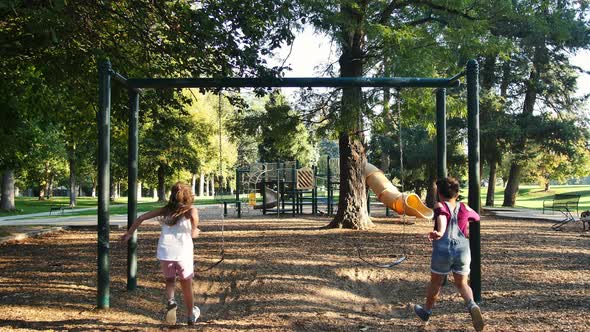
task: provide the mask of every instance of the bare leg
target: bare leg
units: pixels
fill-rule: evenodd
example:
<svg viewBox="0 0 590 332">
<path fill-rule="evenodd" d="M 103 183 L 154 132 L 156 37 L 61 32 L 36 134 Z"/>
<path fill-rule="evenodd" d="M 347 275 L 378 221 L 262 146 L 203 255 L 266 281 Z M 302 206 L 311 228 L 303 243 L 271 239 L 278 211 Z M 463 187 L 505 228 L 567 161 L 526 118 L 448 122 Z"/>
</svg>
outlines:
<svg viewBox="0 0 590 332">
<path fill-rule="evenodd" d="M 484 323 L 482 314 L 480 309 L 478 305 L 473 302 L 473 293 L 470 287 L 467 282 L 467 275 L 463 275 L 454 273 L 454 282 L 458 290 L 465 301 L 469 312 L 471 316 L 473 325 L 476 331 L 482 331 L 484 327 Z"/>
<path fill-rule="evenodd" d="M 427 297 L 425 305 L 425 310 L 432 310 L 437 299 L 441 288 L 442 283 L 447 275 L 442 275 L 431 272 L 431 279 L 429 284 L 427 288 Z"/>
<path fill-rule="evenodd" d="M 166 284 L 166 291 L 167 301 L 174 299 L 176 282 L 175 278 L 166 278 L 165 282 Z"/>
<path fill-rule="evenodd" d="M 188 278 L 190 279 L 180 280 L 180 281 L 183 293 L 183 297 L 184 301 L 187 311 L 188 315 L 192 314 L 194 303 L 193 293 L 192 278 Z"/>
<path fill-rule="evenodd" d="M 472 290 L 468 284 L 467 279 L 468 281 L 468 276 L 455 273 L 453 273 L 454 281 L 456 287 L 466 303 L 468 303 L 473 300 L 473 294 Z"/>
<path fill-rule="evenodd" d="M 176 324 L 176 314 L 177 306 L 174 297 L 175 293 L 176 279 L 174 278 L 166 278 L 166 292 L 167 300 L 165 320 L 168 324 Z"/>
</svg>

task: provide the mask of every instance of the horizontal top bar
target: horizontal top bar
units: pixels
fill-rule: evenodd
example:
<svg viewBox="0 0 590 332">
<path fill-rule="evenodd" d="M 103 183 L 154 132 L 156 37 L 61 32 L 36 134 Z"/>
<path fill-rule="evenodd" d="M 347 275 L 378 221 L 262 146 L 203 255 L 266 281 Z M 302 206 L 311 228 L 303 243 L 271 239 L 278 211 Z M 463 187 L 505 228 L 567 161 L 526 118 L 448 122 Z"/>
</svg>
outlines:
<svg viewBox="0 0 590 332">
<path fill-rule="evenodd" d="M 358 87 L 380 87 L 403 88 L 407 87 L 430 88 L 442 88 L 455 87 L 459 85 L 459 81 L 455 79 L 441 78 L 414 78 L 410 77 L 376 78 L 354 77 L 322 78 L 300 77 L 298 78 L 199 78 L 155 79 L 148 78 L 134 79 L 127 79 L 126 85 L 131 88 L 225 88 L 230 87 L 234 88 L 245 87 L 299 87 L 303 88 L 310 87 L 331 87 L 335 88 Z"/>
<path fill-rule="evenodd" d="M 111 69 L 110 72 L 113 77 L 118 81 L 129 88 L 130 89 L 138 93 L 140 93 L 142 92 L 140 88 L 130 87 L 128 84 L 128 79 L 119 73 Z"/>
</svg>

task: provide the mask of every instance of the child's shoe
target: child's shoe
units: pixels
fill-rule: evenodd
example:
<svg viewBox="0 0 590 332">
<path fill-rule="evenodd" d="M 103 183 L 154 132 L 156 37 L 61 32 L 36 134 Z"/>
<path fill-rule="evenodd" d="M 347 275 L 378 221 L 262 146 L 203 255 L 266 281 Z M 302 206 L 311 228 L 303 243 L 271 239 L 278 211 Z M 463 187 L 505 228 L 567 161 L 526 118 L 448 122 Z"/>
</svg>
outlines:
<svg viewBox="0 0 590 332">
<path fill-rule="evenodd" d="M 471 316 L 472 322 L 474 327 L 476 331 L 481 331 L 484 329 L 484 325 L 483 318 L 480 307 L 476 304 L 471 304 L 468 309 Z"/>
<path fill-rule="evenodd" d="M 166 323 L 172 325 L 176 324 L 176 318 L 177 305 L 176 301 L 174 299 L 167 301 L 166 310 L 166 314 L 165 319 Z"/>
<path fill-rule="evenodd" d="M 199 317 L 200 315 L 200 309 L 196 306 L 194 306 L 193 309 L 192 314 L 188 317 L 188 321 L 187 324 L 190 325 L 194 325 Z"/>
<path fill-rule="evenodd" d="M 426 322 L 428 321 L 430 316 L 432 313 L 432 311 L 424 309 L 422 306 L 416 304 L 415 306 L 414 304 L 414 312 L 422 321 Z"/>
</svg>

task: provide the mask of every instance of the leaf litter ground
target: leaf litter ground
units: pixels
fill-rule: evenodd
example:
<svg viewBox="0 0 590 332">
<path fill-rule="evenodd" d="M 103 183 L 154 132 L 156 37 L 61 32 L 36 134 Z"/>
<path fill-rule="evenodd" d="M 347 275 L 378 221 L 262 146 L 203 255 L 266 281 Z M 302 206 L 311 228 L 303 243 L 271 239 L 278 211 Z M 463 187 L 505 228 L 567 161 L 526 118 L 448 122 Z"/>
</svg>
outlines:
<svg viewBox="0 0 590 332">
<path fill-rule="evenodd" d="M 194 328 L 203 331 L 461 331 L 474 330 L 460 298 L 451 283 L 445 286 L 430 323 L 426 325 L 416 319 L 407 308 L 412 303 L 423 303 L 429 274 L 430 244 L 420 235 L 428 233 L 431 222 L 418 220 L 413 225 L 404 225 L 394 218 L 374 218 L 375 227 L 368 231 L 332 230 L 321 229 L 330 219 L 320 217 L 286 218 L 248 216 L 241 219 L 225 219 L 222 239 L 220 221 L 203 219 L 201 236 L 196 240 L 195 253 L 196 269 L 205 269 L 219 259 L 221 245 L 225 241 L 225 261 L 212 269 L 196 274 L 194 288 L 197 303 L 201 308 L 201 318 Z M 139 250 L 138 291 L 126 292 L 126 246 L 116 242 L 123 230 L 111 230 L 111 273 L 110 310 L 96 310 L 96 229 L 73 229 L 0 246 L 0 330 L 84 330 L 187 330 L 184 310 L 179 306 L 179 325 L 172 327 L 163 324 L 164 288 L 155 253 L 159 229 L 157 224 L 147 222 L 140 230 Z M 561 232 L 551 231 L 550 223 L 538 221 L 487 219 L 482 219 L 482 307 L 487 331 L 590 331 L 588 312 L 590 305 L 590 237 L 574 224 Z M 395 268 L 381 269 L 364 264 L 357 258 L 357 247 L 368 261 L 386 264 L 406 252 L 408 259 Z M 181 301 L 180 288 L 176 298 Z"/>
</svg>

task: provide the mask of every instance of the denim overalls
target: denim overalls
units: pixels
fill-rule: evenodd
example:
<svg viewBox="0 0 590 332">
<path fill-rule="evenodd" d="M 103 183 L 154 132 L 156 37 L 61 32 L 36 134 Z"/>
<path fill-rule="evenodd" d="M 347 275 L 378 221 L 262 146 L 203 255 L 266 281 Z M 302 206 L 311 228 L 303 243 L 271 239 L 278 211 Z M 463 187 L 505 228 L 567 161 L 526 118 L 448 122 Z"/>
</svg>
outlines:
<svg viewBox="0 0 590 332">
<path fill-rule="evenodd" d="M 452 210 L 448 202 L 444 202 L 451 216 L 447 222 L 447 226 L 444 234 L 440 239 L 433 241 L 433 249 L 431 263 L 431 272 L 438 274 L 447 274 L 451 271 L 458 274 L 467 275 L 470 271 L 470 252 L 469 241 L 459 228 L 457 216 L 460 208 L 461 203 L 457 202 L 454 210 Z"/>
</svg>

